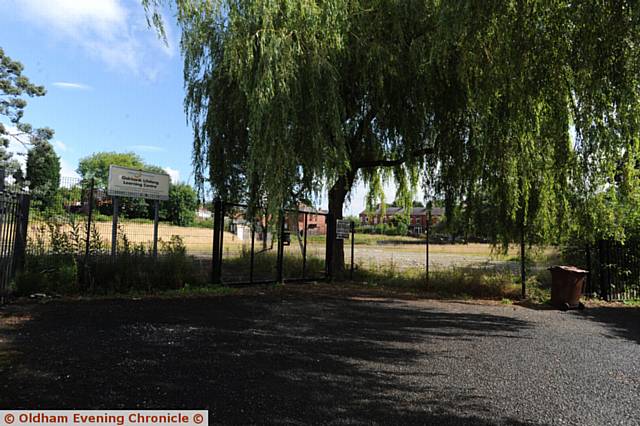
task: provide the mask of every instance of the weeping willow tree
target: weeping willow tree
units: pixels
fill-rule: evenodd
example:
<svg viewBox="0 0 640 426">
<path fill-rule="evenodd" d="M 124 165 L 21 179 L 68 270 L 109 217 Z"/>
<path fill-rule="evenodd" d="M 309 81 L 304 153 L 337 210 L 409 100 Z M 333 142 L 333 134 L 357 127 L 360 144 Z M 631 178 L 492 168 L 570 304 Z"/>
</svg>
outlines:
<svg viewBox="0 0 640 426">
<path fill-rule="evenodd" d="M 444 195 L 448 209 L 461 204 L 469 219 L 482 220 L 496 240 L 506 243 L 520 236 L 535 242 L 556 241 L 571 224 L 605 220 L 584 212 L 597 200 L 634 196 L 636 184 L 638 78 L 638 5 L 627 1 L 560 1 L 542 0 L 494 2 L 415 0 L 167 0 L 174 8 L 180 28 L 186 92 L 185 108 L 194 130 L 194 164 L 199 185 L 208 182 L 216 194 L 230 201 L 243 200 L 272 211 L 328 189 L 329 213 L 341 219 L 343 206 L 358 179 L 369 185 L 371 202 L 382 196 L 383 180 L 394 179 L 401 203 L 409 207 L 422 173 L 429 191 Z M 343 246 L 330 222 L 327 246 L 335 252 L 334 269 L 343 268 Z M 142 0 L 150 18 L 162 34 L 161 0 Z"/>
</svg>

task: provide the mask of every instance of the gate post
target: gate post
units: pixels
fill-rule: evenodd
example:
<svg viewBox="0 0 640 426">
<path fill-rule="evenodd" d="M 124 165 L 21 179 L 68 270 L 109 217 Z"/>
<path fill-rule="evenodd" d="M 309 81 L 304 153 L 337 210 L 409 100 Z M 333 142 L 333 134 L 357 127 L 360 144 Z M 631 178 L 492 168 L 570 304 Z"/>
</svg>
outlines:
<svg viewBox="0 0 640 426">
<path fill-rule="evenodd" d="M 336 238 L 336 226 L 334 214 L 328 213 L 326 217 L 327 224 L 326 241 L 325 266 L 325 271 L 327 279 L 331 281 L 333 274 L 333 269 L 334 247 L 335 242 Z"/>
<path fill-rule="evenodd" d="M 27 194 L 19 194 L 17 200 L 18 206 L 18 216 L 17 218 L 14 248 L 13 271 L 19 271 L 23 270 L 25 262 L 25 256 L 27 240 L 30 200 L 30 196 Z"/>
<path fill-rule="evenodd" d="M 285 220 L 285 211 L 281 209 L 280 213 L 280 217 L 278 229 L 278 239 L 277 266 L 276 283 L 283 283 L 283 269 L 284 247 L 284 234 L 285 226 L 284 228 Z"/>
<path fill-rule="evenodd" d="M 303 254 L 302 269 L 302 277 L 304 280 L 306 273 L 306 265 L 307 243 L 308 221 L 308 212 L 304 212 L 304 236 L 303 249 L 302 256 Z"/>
<path fill-rule="evenodd" d="M 591 256 L 591 248 L 589 243 L 587 243 L 585 249 L 585 255 L 586 267 L 585 269 L 589 271 L 589 272 L 586 277 L 586 291 L 589 295 L 593 293 L 592 273 Z"/>
<path fill-rule="evenodd" d="M 351 241 L 351 253 L 350 276 L 350 280 L 353 280 L 354 270 L 354 256 L 355 234 L 355 222 L 351 221 L 350 225 Z"/>
<path fill-rule="evenodd" d="M 221 284 L 221 266 L 220 262 L 221 258 L 221 246 L 220 248 L 221 239 L 220 238 L 223 226 L 222 221 L 222 203 L 220 198 L 216 197 L 214 201 L 214 212 L 213 235 L 212 269 L 212 284 Z"/>
</svg>

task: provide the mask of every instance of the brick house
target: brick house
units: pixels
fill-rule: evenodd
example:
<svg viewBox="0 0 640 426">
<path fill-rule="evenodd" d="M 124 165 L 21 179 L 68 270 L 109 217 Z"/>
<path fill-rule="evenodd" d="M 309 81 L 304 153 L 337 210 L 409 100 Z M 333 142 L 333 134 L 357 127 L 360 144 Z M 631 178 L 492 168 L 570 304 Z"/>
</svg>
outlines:
<svg viewBox="0 0 640 426">
<path fill-rule="evenodd" d="M 326 234 L 326 218 L 327 210 L 316 209 L 305 206 L 300 206 L 298 216 L 298 230 L 304 230 L 305 213 L 307 217 L 307 224 L 308 234 L 311 235 Z"/>
<path fill-rule="evenodd" d="M 390 223 L 393 217 L 397 215 L 404 215 L 405 211 L 402 207 L 387 207 L 383 216 L 379 204 L 375 212 L 362 211 L 359 215 L 361 225 L 365 226 L 367 225 L 374 226 L 380 224 Z M 415 234 L 419 234 L 423 232 L 426 227 L 428 219 L 428 209 L 424 207 L 412 207 L 409 217 L 409 232 Z M 431 223 L 432 225 L 440 221 L 444 215 L 444 208 L 434 207 L 431 210 Z"/>
</svg>

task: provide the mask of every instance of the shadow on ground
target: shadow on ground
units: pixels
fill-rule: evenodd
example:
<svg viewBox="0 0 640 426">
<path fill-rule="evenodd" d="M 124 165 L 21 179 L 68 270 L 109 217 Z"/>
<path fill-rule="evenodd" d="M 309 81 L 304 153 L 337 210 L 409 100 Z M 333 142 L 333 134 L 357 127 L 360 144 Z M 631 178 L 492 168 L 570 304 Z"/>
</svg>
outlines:
<svg viewBox="0 0 640 426">
<path fill-rule="evenodd" d="M 606 307 L 600 306 L 586 309 L 580 314 L 590 320 L 600 323 L 610 330 L 613 336 L 622 338 L 633 341 L 640 344 L 640 307 Z"/>
<path fill-rule="evenodd" d="M 521 320 L 484 314 L 450 313 L 399 302 L 299 296 L 292 297 L 252 296 L 193 299 L 124 301 L 58 302 L 5 310 L 0 331 L 0 373 L 2 377 L 0 408 L 52 408 L 115 409 L 119 408 L 208 409 L 213 423 L 325 423 L 337 420 L 341 423 L 448 424 L 523 424 L 511 419 L 501 418 L 484 398 L 452 380 L 446 387 L 432 385 L 435 374 L 427 371 L 430 357 L 456 356 L 439 346 L 446 339 L 469 340 L 487 336 L 514 337 L 529 324 Z"/>
</svg>

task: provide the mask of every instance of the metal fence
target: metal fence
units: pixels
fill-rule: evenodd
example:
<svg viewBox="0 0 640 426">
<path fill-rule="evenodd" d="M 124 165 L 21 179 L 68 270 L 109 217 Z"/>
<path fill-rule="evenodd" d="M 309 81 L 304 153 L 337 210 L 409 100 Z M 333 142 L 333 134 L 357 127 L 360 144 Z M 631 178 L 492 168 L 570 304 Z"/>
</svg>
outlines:
<svg viewBox="0 0 640 426">
<path fill-rule="evenodd" d="M 23 266 L 26 241 L 26 237 L 29 206 L 29 196 L 26 194 L 16 194 L 4 191 L 0 191 L 0 303 L 4 303 L 6 297 L 9 291 L 9 285 L 14 276 L 15 272 Z"/>
<path fill-rule="evenodd" d="M 224 203 L 217 199 L 214 204 L 213 271 L 213 282 L 234 285 L 311 280 L 321 280 L 327 278 L 327 259 L 325 253 L 327 232 L 328 214 L 322 211 L 308 208 L 282 210 L 275 216 L 260 211 L 250 215 L 247 205 Z"/>
<path fill-rule="evenodd" d="M 610 240 L 601 240 L 593 247 L 587 247 L 585 261 L 587 268 L 590 272 L 585 289 L 585 293 L 598 295 L 605 300 L 624 300 L 640 298 L 640 239 L 630 239 L 623 243 Z"/>
<path fill-rule="evenodd" d="M 62 264 L 59 258 L 74 259 L 77 281 L 86 288 L 92 285 L 87 273 L 96 275 L 101 266 L 97 264 L 109 259 L 113 262 L 124 254 L 132 254 L 140 262 L 145 262 L 144 257 L 162 256 L 167 246 L 172 251 L 177 244 L 206 277 L 203 281 L 233 285 L 302 280 L 319 280 L 327 277 L 327 265 L 325 251 L 328 216 L 326 212 L 308 208 L 285 210 L 274 216 L 259 212 L 250 217 L 247 206 L 218 201 L 210 209 L 204 206 L 198 208 L 195 221 L 188 226 L 178 226 L 165 221 L 155 221 L 155 205 L 153 201 L 133 198 L 112 197 L 93 180 L 66 177 L 61 179 L 60 187 L 55 190 L 32 194 L 26 251 L 32 265 L 39 270 L 57 268 Z"/>
<path fill-rule="evenodd" d="M 62 251 L 71 251 L 80 254 L 115 254 L 120 249 L 134 249 L 152 253 L 154 249 L 154 201 L 137 198 L 113 198 L 93 180 L 66 177 L 61 179 L 60 189 L 49 194 L 33 194 L 29 232 L 28 249 L 30 253 L 58 253 Z M 200 207 L 195 220 L 190 226 L 178 226 L 165 221 L 159 221 L 157 229 L 159 248 L 176 236 L 182 241 L 189 255 L 206 258 L 211 257 L 213 232 L 211 214 L 206 208 Z M 114 221 L 114 208 L 118 212 L 117 221 Z"/>
</svg>

